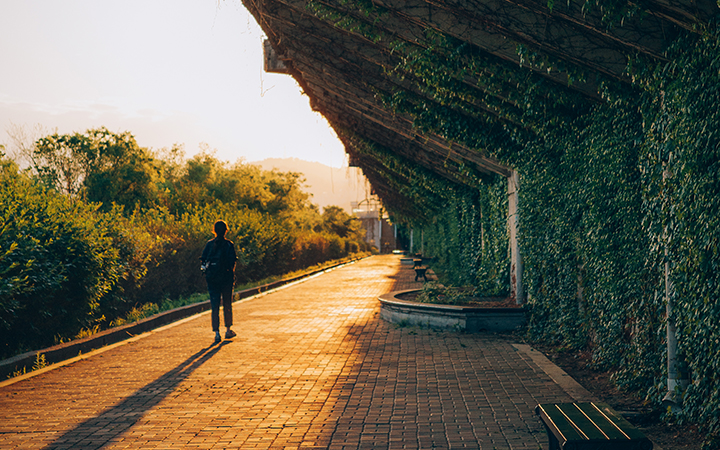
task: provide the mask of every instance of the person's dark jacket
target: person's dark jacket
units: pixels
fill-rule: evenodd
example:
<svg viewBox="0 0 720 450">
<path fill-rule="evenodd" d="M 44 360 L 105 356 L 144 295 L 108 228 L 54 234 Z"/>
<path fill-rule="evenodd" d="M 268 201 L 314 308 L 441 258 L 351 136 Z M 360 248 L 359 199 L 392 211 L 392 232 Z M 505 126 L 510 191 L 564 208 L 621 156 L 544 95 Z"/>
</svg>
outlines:
<svg viewBox="0 0 720 450">
<path fill-rule="evenodd" d="M 205 275 L 208 283 L 219 285 L 234 283 L 234 269 L 237 258 L 233 243 L 223 237 L 216 237 L 206 243 L 201 258 L 201 263 L 205 269 Z"/>
</svg>

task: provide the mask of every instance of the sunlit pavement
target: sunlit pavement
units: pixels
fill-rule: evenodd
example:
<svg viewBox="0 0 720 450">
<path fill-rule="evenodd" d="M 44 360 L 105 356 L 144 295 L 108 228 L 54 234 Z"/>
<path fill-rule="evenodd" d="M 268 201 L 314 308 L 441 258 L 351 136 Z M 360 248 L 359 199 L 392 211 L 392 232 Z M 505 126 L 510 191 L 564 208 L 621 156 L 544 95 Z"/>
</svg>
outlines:
<svg viewBox="0 0 720 450">
<path fill-rule="evenodd" d="M 465 334 L 399 326 L 380 320 L 378 296 L 391 291 L 422 286 L 414 280 L 412 266 L 401 265 L 399 257 L 387 255 L 369 258 L 234 306 L 236 338 L 214 346 L 209 315 L 204 314 L 91 357 L 0 389 L 0 448 L 49 449 L 111 448 L 152 449 L 295 449 L 326 449 L 537 448 L 547 446 L 544 428 L 532 410 L 538 403 L 572 401 L 571 397 L 523 352 L 517 351 L 508 338 L 489 334 Z"/>
</svg>

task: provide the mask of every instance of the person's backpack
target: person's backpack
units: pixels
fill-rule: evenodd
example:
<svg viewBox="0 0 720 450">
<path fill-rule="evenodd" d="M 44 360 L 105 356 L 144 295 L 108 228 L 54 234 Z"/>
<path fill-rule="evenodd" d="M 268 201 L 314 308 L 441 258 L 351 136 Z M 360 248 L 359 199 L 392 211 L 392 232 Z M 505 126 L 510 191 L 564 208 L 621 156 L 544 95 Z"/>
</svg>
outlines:
<svg viewBox="0 0 720 450">
<path fill-rule="evenodd" d="M 228 262 L 229 258 L 229 241 L 225 240 L 213 243 L 213 244 L 209 252 L 208 258 L 204 265 L 205 276 L 208 282 L 213 282 L 222 281 L 224 276 L 226 276 L 229 270 L 229 266 Z"/>
</svg>

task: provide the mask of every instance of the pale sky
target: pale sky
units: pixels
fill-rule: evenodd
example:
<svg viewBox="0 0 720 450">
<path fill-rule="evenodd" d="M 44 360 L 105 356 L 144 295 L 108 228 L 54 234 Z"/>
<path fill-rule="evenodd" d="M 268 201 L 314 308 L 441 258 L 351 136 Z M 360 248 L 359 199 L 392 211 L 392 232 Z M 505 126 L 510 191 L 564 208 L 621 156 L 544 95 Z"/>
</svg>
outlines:
<svg viewBox="0 0 720 450">
<path fill-rule="evenodd" d="M 0 0 L 0 143 L 10 144 L 7 132 L 11 125 L 32 127 L 38 124 L 51 132 L 68 133 L 103 126 L 114 132 L 131 131 L 141 146 L 156 149 L 184 143 L 188 156 L 198 152 L 201 142 L 216 150 L 218 158 L 231 161 L 242 158 L 249 162 L 271 157 L 295 157 L 336 167 L 347 166 L 344 148 L 321 115 L 311 111 L 308 99 L 291 76 L 263 73 L 262 52 L 263 33 L 239 0 Z"/>
</svg>

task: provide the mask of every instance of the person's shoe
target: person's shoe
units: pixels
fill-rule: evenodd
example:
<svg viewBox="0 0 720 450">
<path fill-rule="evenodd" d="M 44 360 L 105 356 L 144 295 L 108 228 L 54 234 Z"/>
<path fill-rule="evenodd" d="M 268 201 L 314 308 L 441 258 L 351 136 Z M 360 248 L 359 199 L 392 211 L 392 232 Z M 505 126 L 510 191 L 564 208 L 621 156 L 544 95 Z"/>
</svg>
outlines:
<svg viewBox="0 0 720 450">
<path fill-rule="evenodd" d="M 236 336 L 236 333 L 232 330 L 227 330 L 226 334 L 225 335 L 225 339 L 230 339 Z"/>
<path fill-rule="evenodd" d="M 216 333 L 214 342 L 215 344 L 219 344 L 221 341 L 221 336 L 219 332 L 217 333 Z"/>
</svg>

